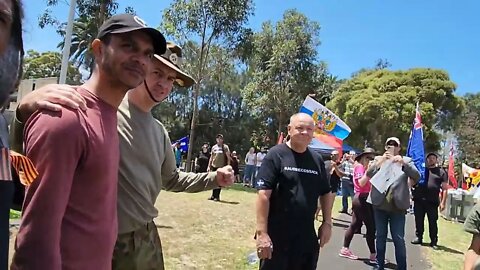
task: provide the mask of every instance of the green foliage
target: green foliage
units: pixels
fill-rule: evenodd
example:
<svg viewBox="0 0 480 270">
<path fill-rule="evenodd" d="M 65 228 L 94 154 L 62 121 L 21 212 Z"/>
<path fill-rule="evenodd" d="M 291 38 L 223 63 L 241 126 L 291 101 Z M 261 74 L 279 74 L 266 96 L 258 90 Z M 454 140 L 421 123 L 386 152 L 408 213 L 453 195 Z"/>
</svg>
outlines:
<svg viewBox="0 0 480 270">
<path fill-rule="evenodd" d="M 200 37 L 202 40 L 202 45 L 208 46 L 217 39 L 230 39 L 236 35 L 247 21 L 249 16 L 253 14 L 253 2 L 249 0 L 173 0 L 169 8 L 164 11 L 162 24 L 161 28 L 169 35 L 174 37 L 182 43 L 188 39 L 194 37 Z"/>
<path fill-rule="evenodd" d="M 33 50 L 28 50 L 24 60 L 24 70 L 23 79 L 34 79 L 39 78 L 58 77 L 60 76 L 61 64 L 62 55 L 57 52 L 51 52 L 51 51 L 40 53 Z M 67 84 L 77 85 L 81 83 L 81 75 L 77 67 L 75 67 L 70 61 L 67 73 Z"/>
<path fill-rule="evenodd" d="M 76 0 L 76 17 L 73 28 L 70 55 L 78 67 L 82 65 L 89 71 L 93 69 L 94 62 L 93 56 L 89 46 L 96 37 L 100 27 L 105 20 L 115 14 L 119 6 L 118 2 L 114 0 Z M 46 0 L 47 6 L 48 7 L 40 17 L 38 23 L 41 28 L 52 26 L 56 29 L 58 34 L 63 38 L 65 37 L 67 22 L 61 22 L 54 16 L 53 16 L 50 8 L 59 5 L 59 0 Z M 132 7 L 126 7 L 124 12 L 134 14 L 135 12 Z M 64 41 L 59 43 L 58 47 L 63 49 Z"/>
<path fill-rule="evenodd" d="M 194 87 L 193 98 L 193 109 L 191 121 L 190 142 L 195 145 L 196 139 L 196 131 L 198 122 L 199 104 L 201 93 L 206 86 L 204 81 L 209 79 L 207 75 L 215 74 L 209 67 L 209 59 L 215 47 L 224 49 L 233 46 L 234 36 L 243 29 L 244 24 L 248 21 L 248 17 L 253 13 L 253 5 L 252 0 L 174 0 L 168 8 L 164 10 L 161 28 L 163 32 L 175 38 L 178 43 L 184 47 L 189 44 L 188 40 L 197 40 L 199 44 L 196 49 L 192 49 L 193 54 L 190 63 L 190 71 L 193 76 L 198 82 Z M 192 147 L 190 147 L 187 157 L 187 168 L 192 157 Z"/>
<path fill-rule="evenodd" d="M 21 212 L 14 210 L 10 210 L 9 218 L 12 219 L 20 219 L 21 217 Z"/>
<path fill-rule="evenodd" d="M 273 25 L 269 21 L 264 23 L 260 32 L 256 33 L 249 39 L 252 44 L 251 49 L 251 58 L 249 64 L 249 70 L 251 74 L 251 79 L 243 91 L 245 104 L 255 116 L 265 119 L 270 119 L 278 128 L 275 137 L 284 127 L 289 116 L 297 111 L 302 102 L 308 94 L 318 94 L 322 96 L 328 95 L 336 83 L 336 77 L 328 75 L 326 65 L 318 60 L 317 48 L 320 44 L 319 35 L 320 27 L 319 23 L 310 20 L 303 14 L 295 10 L 289 10 L 284 13 L 282 20 Z"/>
<path fill-rule="evenodd" d="M 480 93 L 475 94 L 469 94 L 465 96 L 465 109 L 456 128 L 455 132 L 457 136 L 458 145 L 458 149 L 460 149 L 460 159 L 468 165 L 476 168 L 480 167 L 480 97 Z"/>
<path fill-rule="evenodd" d="M 240 153 L 246 152 L 251 145 L 250 139 L 254 130 L 260 126 L 259 120 L 251 117 L 248 111 L 242 104 L 241 88 L 245 85 L 247 77 L 236 68 L 230 52 L 217 46 L 212 46 L 206 69 L 208 72 L 201 86 L 201 94 L 199 98 L 199 116 L 196 128 L 199 134 L 193 144 L 193 148 L 196 152 L 204 142 L 215 143 L 215 134 L 222 133 L 225 137 L 225 142 Z M 193 92 L 189 89 L 177 88 L 172 91 L 167 100 L 158 105 L 153 112 L 154 116 L 164 124 L 169 132 L 173 141 L 189 134 L 191 117 L 193 110 Z M 184 48 L 183 56 L 188 64 L 185 69 L 192 69 L 195 55 L 199 52 L 199 45 L 190 41 Z"/>
<path fill-rule="evenodd" d="M 427 151 L 437 151 L 440 147 L 440 136 L 435 129 L 449 130 L 453 128 L 456 120 L 461 113 L 464 106 L 461 98 L 454 95 L 455 86 L 445 71 L 433 69 L 418 68 L 405 71 L 391 71 L 383 69 L 365 70 L 359 73 L 345 83 L 335 92 L 332 100 L 328 103 L 328 107 L 338 114 L 351 128 L 352 132 L 348 140 L 352 145 L 364 145 L 365 140 L 371 146 L 378 150 L 383 149 L 384 140 L 390 136 L 399 137 L 406 149 L 417 102 L 420 106 L 424 128 L 425 147 Z"/>
</svg>

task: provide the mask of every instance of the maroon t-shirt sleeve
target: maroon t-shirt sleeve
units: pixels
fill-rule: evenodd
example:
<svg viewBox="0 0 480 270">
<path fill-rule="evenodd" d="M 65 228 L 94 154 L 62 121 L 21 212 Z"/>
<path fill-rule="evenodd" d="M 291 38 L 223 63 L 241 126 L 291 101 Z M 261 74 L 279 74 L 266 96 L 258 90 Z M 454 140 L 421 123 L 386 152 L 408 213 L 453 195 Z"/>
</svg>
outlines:
<svg viewBox="0 0 480 270">
<path fill-rule="evenodd" d="M 17 247 L 16 262 L 21 262 L 22 268 L 31 269 L 40 266 L 44 269 L 61 269 L 60 239 L 62 230 L 61 226 L 63 217 L 67 206 L 74 175 L 86 145 L 86 131 L 77 113 L 64 109 L 60 112 L 41 112 L 32 116 L 26 126 L 25 133 L 25 140 L 26 154 L 33 162 L 39 173 L 38 177 L 29 188 L 26 195 L 22 219 L 22 228 L 24 232 L 17 237 Z"/>
</svg>

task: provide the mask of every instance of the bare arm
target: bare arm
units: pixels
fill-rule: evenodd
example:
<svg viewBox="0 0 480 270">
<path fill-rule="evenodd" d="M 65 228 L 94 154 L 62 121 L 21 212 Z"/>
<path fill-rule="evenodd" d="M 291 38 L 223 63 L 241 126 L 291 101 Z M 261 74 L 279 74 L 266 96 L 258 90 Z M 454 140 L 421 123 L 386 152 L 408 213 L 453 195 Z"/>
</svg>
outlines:
<svg viewBox="0 0 480 270">
<path fill-rule="evenodd" d="M 86 109 L 85 101 L 83 97 L 76 91 L 76 87 L 68 85 L 50 84 L 29 93 L 22 99 L 17 108 L 16 116 L 20 122 L 25 122 L 34 112 L 40 108 L 52 111 L 59 111 L 63 107 L 69 107 L 75 109 L 80 108 L 84 110 Z"/>
<path fill-rule="evenodd" d="M 335 196 L 333 193 L 329 192 L 327 194 L 320 196 L 320 201 L 322 212 L 322 223 L 319 229 L 318 235 L 320 247 L 324 247 L 330 240 L 332 233 L 332 229 L 333 225 L 332 220 L 332 209 Z"/>
<path fill-rule="evenodd" d="M 448 188 L 448 184 L 445 182 L 443 182 L 442 185 L 441 201 L 440 205 L 441 209 L 442 212 L 444 209 L 446 204 Z"/>
<path fill-rule="evenodd" d="M 473 234 L 470 246 L 466 252 L 465 254 L 464 269 L 465 270 L 472 270 L 475 263 L 480 254 L 480 234 Z"/>
<path fill-rule="evenodd" d="M 232 163 L 231 153 L 229 149 L 228 145 L 225 145 L 225 150 L 226 150 L 225 154 L 227 158 L 227 165 L 231 165 Z"/>
<path fill-rule="evenodd" d="M 257 250 L 259 258 L 264 259 L 271 259 L 272 254 L 273 250 L 273 244 L 268 234 L 268 219 L 270 203 L 270 198 L 273 190 L 259 190 L 258 192 L 256 206 L 256 217 L 257 221 L 256 228 L 256 240 Z"/>
<path fill-rule="evenodd" d="M 20 153 L 24 153 L 23 148 L 23 138 L 24 124 L 33 113 L 39 109 L 44 109 L 52 111 L 59 111 L 62 107 L 62 106 L 74 109 L 80 108 L 84 110 L 86 109 L 85 101 L 83 97 L 77 92 L 75 87 L 67 85 L 49 84 L 29 93 L 22 98 L 15 112 L 15 116 L 11 124 L 10 135 L 11 148 Z"/>
<path fill-rule="evenodd" d="M 332 225 L 332 211 L 335 195 L 330 192 L 326 194 L 321 196 L 320 197 L 320 203 L 322 211 L 323 222 L 331 223 L 329 224 Z"/>
<path fill-rule="evenodd" d="M 335 172 L 338 175 L 336 176 L 342 177 L 346 176 L 346 173 L 338 167 L 338 165 L 334 163 L 333 167 Z"/>
<path fill-rule="evenodd" d="M 358 181 L 358 182 L 360 186 L 360 187 L 364 187 L 366 184 L 370 179 L 365 173 Z"/>
<path fill-rule="evenodd" d="M 207 170 L 209 173 L 213 159 L 213 149 L 212 149 L 208 163 Z"/>
<path fill-rule="evenodd" d="M 260 234 L 267 233 L 268 235 L 268 220 L 270 201 L 271 193 L 272 195 L 272 190 L 259 190 L 258 193 L 256 205 L 256 212 L 257 224 L 256 229 L 257 235 Z"/>
</svg>

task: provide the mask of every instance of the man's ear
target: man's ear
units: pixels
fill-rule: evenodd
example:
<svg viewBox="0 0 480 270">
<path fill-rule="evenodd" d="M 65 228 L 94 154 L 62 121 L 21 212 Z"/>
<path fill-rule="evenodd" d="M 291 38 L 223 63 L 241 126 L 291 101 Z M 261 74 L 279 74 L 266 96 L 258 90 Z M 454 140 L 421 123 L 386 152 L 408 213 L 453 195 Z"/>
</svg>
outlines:
<svg viewBox="0 0 480 270">
<path fill-rule="evenodd" d="M 102 55 L 104 47 L 104 45 L 100 39 L 95 39 L 92 43 L 91 45 L 92 51 L 95 57 L 95 58 L 100 59 L 101 54 Z"/>
</svg>

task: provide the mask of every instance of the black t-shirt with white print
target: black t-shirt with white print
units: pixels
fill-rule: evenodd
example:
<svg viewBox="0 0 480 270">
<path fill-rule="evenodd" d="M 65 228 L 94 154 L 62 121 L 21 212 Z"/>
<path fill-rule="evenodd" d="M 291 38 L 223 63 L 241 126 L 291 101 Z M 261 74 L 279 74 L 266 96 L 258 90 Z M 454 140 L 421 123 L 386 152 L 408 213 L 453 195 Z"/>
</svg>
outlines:
<svg viewBox="0 0 480 270">
<path fill-rule="evenodd" d="M 317 240 L 314 225 L 314 217 L 317 207 L 317 201 L 319 196 L 326 194 L 330 192 L 330 187 L 323 160 L 320 154 L 314 152 L 308 149 L 303 153 L 298 153 L 294 151 L 285 144 L 280 144 L 270 149 L 263 161 L 260 169 L 258 173 L 257 189 L 262 190 L 272 190 L 268 220 L 268 232 L 272 240 L 274 245 L 281 246 L 284 248 L 305 252 L 311 250 Z"/>
</svg>

